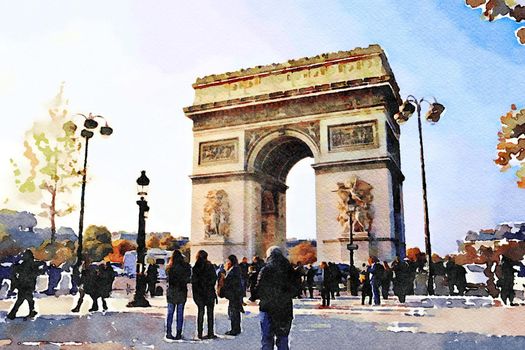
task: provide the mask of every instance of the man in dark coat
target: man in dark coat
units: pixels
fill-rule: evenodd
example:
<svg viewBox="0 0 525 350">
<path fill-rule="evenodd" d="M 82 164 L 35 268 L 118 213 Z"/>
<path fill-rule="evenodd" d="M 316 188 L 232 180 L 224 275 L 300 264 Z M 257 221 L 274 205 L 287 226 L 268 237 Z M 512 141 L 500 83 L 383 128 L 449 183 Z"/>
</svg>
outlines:
<svg viewBox="0 0 525 350">
<path fill-rule="evenodd" d="M 13 307 L 7 316 L 8 319 L 14 319 L 18 310 L 22 303 L 26 300 L 29 305 L 29 315 L 26 317 L 33 317 L 37 315 L 37 313 L 34 308 L 34 304 L 33 293 L 35 289 L 37 277 L 42 271 L 41 266 L 34 260 L 34 256 L 31 250 L 28 249 L 23 253 L 22 262 L 14 266 L 11 280 L 12 282 L 11 287 L 12 291 L 16 288 L 18 290 L 17 299 Z"/>
<path fill-rule="evenodd" d="M 214 307 L 216 298 L 215 287 L 217 276 L 214 267 L 207 259 L 208 255 L 206 251 L 200 250 L 197 254 L 195 265 L 193 266 L 191 279 L 192 283 L 192 289 L 193 299 L 198 308 L 197 323 L 197 334 L 199 339 L 212 339 L 216 338 L 214 331 Z M 207 323 L 208 333 L 204 338 L 203 334 L 203 330 L 204 314 L 206 310 L 207 316 Z"/>
<path fill-rule="evenodd" d="M 282 252 L 279 247 L 273 246 L 268 249 L 267 254 L 267 265 L 260 272 L 256 288 L 255 293 L 250 299 L 252 301 L 259 299 L 261 334 L 262 350 L 269 350 L 273 349 L 275 344 L 279 350 L 285 350 L 289 349 L 288 338 L 293 318 L 293 306 L 292 299 L 297 293 L 297 289 L 301 288 L 293 282 L 297 279 L 294 279 L 295 273 L 289 261 L 284 257 Z"/>
<path fill-rule="evenodd" d="M 411 274 L 410 267 L 407 262 L 403 261 L 397 256 L 392 264 L 392 269 L 394 273 L 393 285 L 393 289 L 394 293 L 398 298 L 400 303 L 405 303 L 407 293 L 409 289 L 410 284 L 412 283 L 410 275 Z"/>
<path fill-rule="evenodd" d="M 224 280 L 224 284 L 222 288 L 222 295 L 229 301 L 228 308 L 228 313 L 231 323 L 231 330 L 227 332 L 226 335 L 236 336 L 241 333 L 241 312 L 243 312 L 242 298 L 243 296 L 241 282 L 241 273 L 236 255 L 230 255 L 225 265 L 226 274 Z"/>
<path fill-rule="evenodd" d="M 389 295 L 390 287 L 393 277 L 393 272 L 391 268 L 387 262 L 383 260 L 383 264 L 384 270 L 383 277 L 381 283 L 381 291 L 383 299 L 387 300 Z"/>
<path fill-rule="evenodd" d="M 98 311 L 98 299 L 100 296 L 100 284 L 99 280 L 100 276 L 97 266 L 93 264 L 87 266 L 87 268 L 83 269 L 81 278 L 85 293 L 89 295 L 92 300 L 92 307 L 88 310 L 91 312 Z"/>
<path fill-rule="evenodd" d="M 184 314 L 184 306 L 187 300 L 187 285 L 190 281 L 191 273 L 191 266 L 183 260 L 184 258 L 180 250 L 174 250 L 167 267 L 168 283 L 168 289 L 166 294 L 168 306 L 166 325 L 166 338 L 171 339 L 178 340 L 182 339 L 182 335 Z M 173 316 L 176 309 L 176 336 L 174 337 L 172 333 Z"/>
<path fill-rule="evenodd" d="M 357 267 L 356 267 L 352 265 L 352 266 L 349 267 L 348 281 L 351 295 L 353 296 L 357 296 L 358 294 L 359 282 L 359 278 L 360 272 Z"/>
<path fill-rule="evenodd" d="M 149 291 L 151 297 L 153 298 L 156 294 L 156 286 L 158 278 L 158 265 L 154 263 L 150 263 L 148 266 L 146 273 L 147 288 L 147 292 Z"/>
<path fill-rule="evenodd" d="M 247 296 L 246 295 L 246 291 L 248 280 L 248 269 L 250 265 L 248 262 L 248 258 L 247 257 L 243 257 L 241 262 L 239 265 L 241 272 L 241 282 L 243 293 L 243 297 Z"/>
<path fill-rule="evenodd" d="M 306 286 L 309 292 L 309 296 L 312 300 L 314 297 L 313 293 L 314 287 L 314 280 L 316 273 L 316 269 L 310 264 L 309 263 L 308 268 L 306 274 Z"/>
<path fill-rule="evenodd" d="M 514 305 L 513 301 L 514 299 L 514 281 L 515 275 L 514 277 L 515 272 L 514 268 L 517 264 L 509 258 L 505 256 L 502 256 L 501 269 L 502 274 L 502 278 L 498 281 L 498 285 L 501 289 L 501 298 L 506 306 L 508 301 L 510 305 Z"/>
<path fill-rule="evenodd" d="M 369 301 L 368 304 L 371 305 L 372 303 L 372 288 L 370 282 L 370 280 L 369 267 L 364 263 L 363 262 L 362 269 L 359 276 L 359 280 L 362 286 L 361 287 L 361 304 L 364 305 L 366 297 L 369 297 Z"/>
<path fill-rule="evenodd" d="M 458 270 L 456 265 L 454 259 L 448 256 L 448 260 L 445 267 L 446 274 L 448 286 L 449 288 L 449 292 L 450 296 L 455 295 L 455 287 L 458 283 L 457 274 Z"/>
<path fill-rule="evenodd" d="M 103 308 L 104 312 L 108 309 L 106 299 L 110 297 L 112 290 L 113 283 L 115 278 L 115 273 L 109 261 L 99 266 L 99 277 L 98 281 L 99 285 L 99 295 L 102 300 Z"/>
</svg>

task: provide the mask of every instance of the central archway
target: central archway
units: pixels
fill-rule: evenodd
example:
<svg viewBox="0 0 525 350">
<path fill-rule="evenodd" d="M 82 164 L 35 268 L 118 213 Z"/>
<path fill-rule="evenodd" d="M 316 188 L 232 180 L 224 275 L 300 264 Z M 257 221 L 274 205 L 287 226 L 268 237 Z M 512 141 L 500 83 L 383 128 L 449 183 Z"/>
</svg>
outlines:
<svg viewBox="0 0 525 350">
<path fill-rule="evenodd" d="M 286 244 L 286 192 L 288 188 L 286 180 L 291 169 L 301 160 L 308 157 L 314 158 L 318 153 L 318 149 L 308 136 L 299 131 L 287 129 L 282 129 L 276 132 L 271 133 L 262 138 L 254 147 L 248 158 L 249 169 L 259 178 L 260 189 L 256 192 L 260 197 L 260 206 L 255 208 L 257 217 L 260 224 L 260 230 L 256 230 L 255 241 L 255 254 L 263 257 L 270 246 L 277 245 L 285 248 Z"/>
</svg>

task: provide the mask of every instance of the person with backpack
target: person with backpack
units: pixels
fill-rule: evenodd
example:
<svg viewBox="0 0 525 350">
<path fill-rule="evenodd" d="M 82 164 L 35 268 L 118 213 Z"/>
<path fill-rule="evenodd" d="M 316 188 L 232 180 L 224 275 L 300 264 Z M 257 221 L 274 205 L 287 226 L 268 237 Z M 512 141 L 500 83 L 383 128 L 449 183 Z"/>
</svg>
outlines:
<svg viewBox="0 0 525 350">
<path fill-rule="evenodd" d="M 208 255 L 206 251 L 202 250 L 199 250 L 196 257 L 196 261 L 193 267 L 191 280 L 192 282 L 192 291 L 193 299 L 198 308 L 197 319 L 197 337 L 200 339 L 214 339 L 218 337 L 214 333 L 214 307 L 216 298 L 215 287 L 217 276 L 214 267 L 207 259 Z M 205 311 L 207 315 L 207 332 L 206 336 L 203 336 L 203 331 L 204 315 Z"/>
<path fill-rule="evenodd" d="M 184 307 L 187 300 L 187 285 L 190 281 L 191 273 L 191 266 L 183 260 L 184 258 L 180 250 L 174 250 L 166 269 L 168 277 L 168 289 L 166 294 L 168 306 L 166 325 L 166 338 L 172 340 L 178 340 L 182 339 L 183 324 L 184 316 Z M 175 309 L 176 311 L 176 336 L 174 337 L 172 333 L 172 326 Z"/>
</svg>

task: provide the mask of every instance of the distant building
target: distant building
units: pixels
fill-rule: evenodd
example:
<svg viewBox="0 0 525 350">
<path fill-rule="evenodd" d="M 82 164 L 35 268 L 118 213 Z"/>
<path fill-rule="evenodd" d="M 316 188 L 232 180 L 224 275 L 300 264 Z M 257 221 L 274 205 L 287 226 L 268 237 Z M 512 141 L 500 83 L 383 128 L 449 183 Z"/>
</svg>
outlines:
<svg viewBox="0 0 525 350">
<path fill-rule="evenodd" d="M 317 247 L 317 242 L 316 240 L 300 239 L 294 238 L 290 238 L 286 240 L 286 248 L 289 249 L 301 243 L 308 242 L 312 244 L 312 246 Z"/>
<path fill-rule="evenodd" d="M 502 245 L 510 240 L 525 241 L 525 222 L 512 222 L 510 223 L 503 223 L 499 224 L 493 229 L 482 229 L 477 232 L 473 231 L 468 231 L 464 241 L 458 241 L 458 245 L 461 251 L 462 246 L 466 244 L 472 245 L 478 250 L 481 246 L 494 248 Z"/>
</svg>

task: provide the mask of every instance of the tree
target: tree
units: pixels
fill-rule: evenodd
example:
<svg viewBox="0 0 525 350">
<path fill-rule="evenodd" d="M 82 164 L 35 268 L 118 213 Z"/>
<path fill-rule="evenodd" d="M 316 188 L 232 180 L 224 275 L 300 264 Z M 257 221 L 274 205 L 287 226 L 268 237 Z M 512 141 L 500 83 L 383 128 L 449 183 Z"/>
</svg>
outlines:
<svg viewBox="0 0 525 350">
<path fill-rule="evenodd" d="M 520 22 L 525 19 L 525 6 L 520 4 L 515 0 L 466 0 L 466 5 L 474 9 L 481 8 L 483 17 L 491 22 L 503 18 L 508 18 L 517 22 Z M 515 33 L 519 43 L 525 46 L 525 27 L 520 27 Z"/>
<path fill-rule="evenodd" d="M 137 250 L 137 246 L 134 242 L 127 240 L 121 239 L 113 242 L 112 243 L 113 252 L 112 252 L 105 257 L 105 261 L 106 260 L 113 262 L 123 263 L 125 253 L 129 251 Z"/>
<path fill-rule="evenodd" d="M 160 239 L 160 247 L 163 249 L 172 251 L 170 250 L 180 249 L 179 243 L 178 242 L 175 237 L 168 233 Z"/>
<path fill-rule="evenodd" d="M 33 202 L 40 202 L 40 207 L 45 210 L 38 215 L 50 219 L 51 233 L 51 242 L 55 241 L 56 226 L 55 219 L 69 214 L 74 211 L 75 207 L 63 200 L 67 196 L 63 195 L 71 192 L 72 188 L 80 185 L 80 172 L 78 172 L 80 144 L 75 135 L 76 126 L 69 117 L 69 113 L 67 108 L 68 102 L 63 96 L 63 84 L 48 110 L 49 120 L 34 123 L 31 129 L 26 132 L 24 144 L 25 151 L 23 155 L 29 163 L 29 168 L 22 168 L 15 160 L 11 159 L 14 170 L 15 183 L 20 193 L 24 194 L 23 198 Z"/>
<path fill-rule="evenodd" d="M 100 261 L 104 259 L 107 255 L 113 252 L 113 248 L 111 240 L 111 234 L 109 230 L 104 226 L 91 225 L 85 230 L 84 237 L 83 254 L 87 257 L 92 261 Z"/>
<path fill-rule="evenodd" d="M 192 243 L 188 242 L 187 243 L 183 245 L 180 249 L 180 250 L 184 257 L 186 262 L 188 262 L 190 261 L 191 253 L 191 244 Z"/>
<path fill-rule="evenodd" d="M 300 262 L 304 264 L 309 264 L 313 263 L 317 260 L 316 251 L 316 247 L 313 246 L 311 242 L 302 242 L 289 249 L 289 253 L 290 261 L 294 263 Z"/>
<path fill-rule="evenodd" d="M 160 246 L 160 240 L 158 236 L 154 234 L 151 234 L 147 242 L 146 243 L 146 247 L 149 248 L 159 248 Z"/>
<path fill-rule="evenodd" d="M 525 188 L 525 164 L 523 161 L 525 158 L 525 137 L 521 137 L 525 135 L 525 108 L 518 111 L 515 105 L 511 105 L 511 110 L 501 117 L 502 130 L 498 132 L 498 138 L 499 142 L 497 146 L 498 153 L 498 157 L 495 161 L 496 164 L 500 166 L 502 171 L 506 171 L 512 167 L 511 161 L 515 160 L 521 165 L 516 174 L 519 180 L 517 183 L 519 188 Z"/>
</svg>

